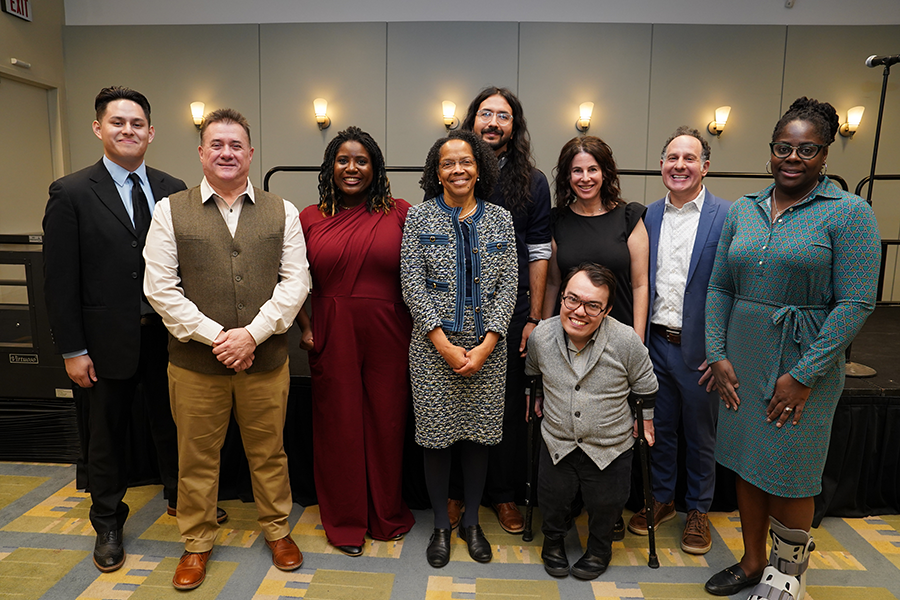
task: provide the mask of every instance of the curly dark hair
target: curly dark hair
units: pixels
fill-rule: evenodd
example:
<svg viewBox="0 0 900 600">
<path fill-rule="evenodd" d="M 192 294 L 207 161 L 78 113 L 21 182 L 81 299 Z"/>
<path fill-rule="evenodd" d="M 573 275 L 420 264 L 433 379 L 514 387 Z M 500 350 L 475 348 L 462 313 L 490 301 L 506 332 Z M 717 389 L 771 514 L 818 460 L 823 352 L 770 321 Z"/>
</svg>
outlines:
<svg viewBox="0 0 900 600">
<path fill-rule="evenodd" d="M 462 130 L 475 131 L 476 114 L 482 103 L 488 98 L 495 95 L 501 96 L 511 107 L 513 116 L 512 133 L 505 152 L 506 162 L 503 168 L 504 177 L 500 178 L 499 183 L 505 207 L 512 212 L 520 211 L 533 202 L 531 194 L 531 177 L 535 164 L 531 150 L 531 143 L 521 103 L 508 88 L 488 87 L 480 91 L 470 104 L 465 118 L 461 125 Z"/>
<path fill-rule="evenodd" d="M 602 205 L 608 210 L 612 210 L 622 202 L 616 163 L 611 148 L 600 138 L 593 136 L 580 136 L 572 139 L 564 145 L 560 153 L 557 165 L 554 170 L 555 184 L 555 199 L 557 208 L 562 208 L 574 202 L 575 195 L 570 184 L 571 176 L 571 166 L 574 159 L 579 153 L 585 152 L 594 157 L 601 169 L 602 179 L 600 194 Z"/>
<path fill-rule="evenodd" d="M 129 100 L 134 102 L 142 108 L 149 126 L 151 121 L 150 116 L 151 110 L 149 102 L 143 94 L 130 88 L 119 86 L 109 86 L 101 89 L 96 97 L 94 103 L 97 121 L 102 121 L 109 103 L 118 100 Z"/>
<path fill-rule="evenodd" d="M 676 138 L 685 135 L 693 137 L 699 141 L 701 145 L 701 155 L 700 160 L 704 163 L 710 159 L 711 151 L 710 145 L 698 130 L 684 125 L 677 128 L 673 134 L 666 140 L 662 147 L 661 154 L 661 160 L 665 161 L 666 157 L 666 152 L 670 143 Z"/>
<path fill-rule="evenodd" d="M 827 102 L 821 103 L 814 99 L 810 99 L 805 96 L 795 100 L 777 123 L 773 131 L 772 138 L 773 143 L 790 121 L 799 120 L 809 122 L 814 126 L 817 134 L 827 146 L 834 142 L 836 134 L 840 126 L 838 116 L 833 106 Z"/>
<path fill-rule="evenodd" d="M 373 171 L 373 180 L 368 190 L 368 197 L 366 201 L 366 208 L 370 213 L 379 212 L 387 213 L 396 205 L 391 194 L 390 183 L 386 174 L 384 157 L 377 143 L 370 134 L 355 126 L 351 126 L 337 134 L 330 142 L 326 148 L 318 179 L 319 200 L 318 207 L 323 215 L 332 216 L 337 213 L 341 205 L 341 194 L 334 184 L 334 165 L 338 151 L 345 142 L 352 141 L 360 143 L 369 155 Z"/>
<path fill-rule="evenodd" d="M 455 130 L 450 132 L 448 136 L 437 140 L 430 149 L 425 162 L 423 174 L 419 182 L 420 186 L 425 192 L 427 198 L 434 198 L 442 193 L 443 189 L 438 177 L 440 151 L 444 144 L 453 139 L 458 139 L 468 143 L 472 150 L 478 172 L 478 178 L 474 191 L 477 198 L 484 199 L 488 198 L 492 192 L 498 176 L 497 159 L 490 147 L 485 143 L 473 131 Z"/>
</svg>

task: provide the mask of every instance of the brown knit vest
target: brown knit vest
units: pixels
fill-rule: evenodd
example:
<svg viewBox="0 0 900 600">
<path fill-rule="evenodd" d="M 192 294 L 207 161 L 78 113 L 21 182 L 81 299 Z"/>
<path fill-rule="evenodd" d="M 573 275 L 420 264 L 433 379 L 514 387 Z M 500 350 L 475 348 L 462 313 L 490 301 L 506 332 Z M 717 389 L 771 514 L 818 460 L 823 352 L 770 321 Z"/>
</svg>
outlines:
<svg viewBox="0 0 900 600">
<path fill-rule="evenodd" d="M 255 202 L 244 199 L 238 224 L 233 239 L 214 201 L 201 202 L 200 186 L 169 196 L 182 287 L 185 295 L 205 315 L 219 323 L 227 330 L 248 325 L 258 313 L 261 306 L 270 299 L 278 282 L 284 235 L 285 214 L 283 200 L 269 193 L 254 187 Z M 218 361 L 209 346 L 193 340 L 185 343 L 169 338 L 169 360 L 177 366 L 200 373 L 216 375 L 232 375 L 236 372 Z M 254 361 L 247 373 L 270 371 L 282 365 L 287 358 L 287 335 L 272 336 L 256 348 Z"/>
</svg>

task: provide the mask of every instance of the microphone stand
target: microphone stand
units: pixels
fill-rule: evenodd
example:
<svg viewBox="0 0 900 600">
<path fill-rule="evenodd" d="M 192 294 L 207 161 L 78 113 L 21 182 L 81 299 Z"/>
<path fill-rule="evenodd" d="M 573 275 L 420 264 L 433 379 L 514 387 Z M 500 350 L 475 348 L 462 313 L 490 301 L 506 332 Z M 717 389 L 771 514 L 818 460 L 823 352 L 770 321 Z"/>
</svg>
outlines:
<svg viewBox="0 0 900 600">
<path fill-rule="evenodd" d="M 890 64 L 885 64 L 883 74 L 883 83 L 882 87 L 874 142 L 873 153 L 866 199 L 870 206 L 872 205 L 872 194 L 875 176 L 878 149 L 879 145 L 888 81 L 890 73 Z M 852 362 L 850 356 L 852 344 L 847 347 L 846 354 L 845 375 L 849 377 L 863 378 L 876 376 L 877 372 L 874 368 L 858 363 Z"/>
</svg>

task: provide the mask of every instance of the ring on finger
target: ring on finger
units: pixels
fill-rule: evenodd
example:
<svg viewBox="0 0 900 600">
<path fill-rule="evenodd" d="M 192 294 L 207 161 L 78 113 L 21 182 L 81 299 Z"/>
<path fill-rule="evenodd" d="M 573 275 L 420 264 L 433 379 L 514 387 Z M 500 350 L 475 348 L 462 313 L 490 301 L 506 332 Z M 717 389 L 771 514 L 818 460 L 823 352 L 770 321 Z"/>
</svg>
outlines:
<svg viewBox="0 0 900 600">
<path fill-rule="evenodd" d="M 793 408 L 791 407 L 785 407 L 783 411 L 789 413 L 793 411 Z"/>
</svg>

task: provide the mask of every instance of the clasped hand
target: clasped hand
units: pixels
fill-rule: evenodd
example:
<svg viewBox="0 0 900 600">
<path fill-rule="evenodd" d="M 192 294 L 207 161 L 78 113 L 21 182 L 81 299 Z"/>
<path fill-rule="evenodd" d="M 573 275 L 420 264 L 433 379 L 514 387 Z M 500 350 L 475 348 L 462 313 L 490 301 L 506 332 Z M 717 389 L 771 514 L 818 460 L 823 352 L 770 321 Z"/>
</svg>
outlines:
<svg viewBox="0 0 900 600">
<path fill-rule="evenodd" d="M 227 367 L 239 372 L 246 370 L 251 366 L 255 357 L 254 353 L 257 345 L 254 339 L 246 329 L 242 327 L 220 332 L 214 341 L 212 351 L 216 358 Z"/>
</svg>

